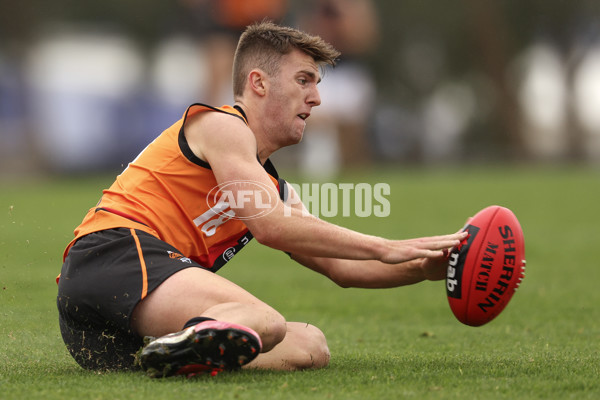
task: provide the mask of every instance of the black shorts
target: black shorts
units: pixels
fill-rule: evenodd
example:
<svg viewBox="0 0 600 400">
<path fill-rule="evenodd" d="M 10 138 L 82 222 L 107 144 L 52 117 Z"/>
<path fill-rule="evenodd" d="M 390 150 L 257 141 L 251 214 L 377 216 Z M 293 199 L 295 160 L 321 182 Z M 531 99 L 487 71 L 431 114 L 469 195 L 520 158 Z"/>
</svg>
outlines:
<svg viewBox="0 0 600 400">
<path fill-rule="evenodd" d="M 57 302 L 59 313 L 59 321 L 62 337 L 70 353 L 79 364 L 86 369 L 105 370 L 134 369 L 135 354 L 143 344 L 143 338 L 131 330 L 130 317 L 136 305 L 174 273 L 189 267 L 205 268 L 180 254 L 178 250 L 148 233 L 127 228 L 118 228 L 89 234 L 79 239 L 70 250 L 62 267 L 58 288 Z"/>
</svg>

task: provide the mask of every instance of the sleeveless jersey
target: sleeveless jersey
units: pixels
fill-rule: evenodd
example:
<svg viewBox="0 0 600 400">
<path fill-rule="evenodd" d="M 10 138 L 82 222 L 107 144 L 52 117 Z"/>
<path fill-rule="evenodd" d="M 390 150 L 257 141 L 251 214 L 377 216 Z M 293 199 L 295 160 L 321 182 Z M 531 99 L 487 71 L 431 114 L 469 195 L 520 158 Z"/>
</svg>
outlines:
<svg viewBox="0 0 600 400">
<path fill-rule="evenodd" d="M 75 239 L 65 248 L 64 257 L 78 238 L 93 232 L 121 227 L 138 229 L 153 235 L 176 248 L 187 257 L 214 271 L 218 270 L 252 239 L 252 234 L 241 220 L 234 218 L 233 210 L 214 209 L 210 207 L 208 200 L 209 192 L 217 186 L 217 182 L 208 163 L 200 159 L 191 151 L 184 134 L 184 125 L 187 118 L 202 112 L 221 112 L 248 123 L 241 108 L 226 106 L 218 108 L 200 104 L 193 104 L 186 111 L 182 118 L 162 133 L 139 154 L 116 179 L 110 188 L 105 190 L 97 206 L 90 209 L 82 222 L 75 230 Z M 284 181 L 280 180 L 271 162 L 267 160 L 264 167 L 283 200 L 285 187 Z"/>
</svg>

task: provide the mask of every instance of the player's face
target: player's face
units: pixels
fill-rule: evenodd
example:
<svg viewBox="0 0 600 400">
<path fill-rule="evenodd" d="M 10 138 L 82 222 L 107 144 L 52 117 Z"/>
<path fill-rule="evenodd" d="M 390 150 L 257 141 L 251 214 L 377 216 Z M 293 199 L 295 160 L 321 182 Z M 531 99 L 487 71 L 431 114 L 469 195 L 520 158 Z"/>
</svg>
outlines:
<svg viewBox="0 0 600 400">
<path fill-rule="evenodd" d="M 320 71 L 312 57 L 296 49 L 282 58 L 278 75 L 272 77 L 269 104 L 270 119 L 276 125 L 271 133 L 278 134 L 282 147 L 300 142 L 302 138 L 307 119 L 310 115 L 312 108 L 319 105 L 321 101 L 317 86 L 320 80 Z"/>
</svg>

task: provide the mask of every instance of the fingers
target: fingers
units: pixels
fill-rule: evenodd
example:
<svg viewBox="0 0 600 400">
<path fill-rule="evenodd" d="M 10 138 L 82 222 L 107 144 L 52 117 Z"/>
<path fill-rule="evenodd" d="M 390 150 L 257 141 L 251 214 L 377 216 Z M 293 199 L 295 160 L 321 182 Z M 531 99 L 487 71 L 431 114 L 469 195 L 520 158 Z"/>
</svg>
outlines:
<svg viewBox="0 0 600 400">
<path fill-rule="evenodd" d="M 425 237 L 414 239 L 415 240 L 424 240 L 428 241 L 435 240 L 453 239 L 457 239 L 461 240 L 468 236 L 469 233 L 466 231 L 461 231 L 463 230 L 450 234 Z"/>
<path fill-rule="evenodd" d="M 442 250 L 422 250 L 422 256 L 417 258 L 438 258 L 447 257 L 448 252 L 447 248 Z"/>
<path fill-rule="evenodd" d="M 416 239 L 418 244 L 414 243 L 415 247 L 431 250 L 442 250 L 451 248 L 460 244 L 460 242 L 467 238 L 469 234 L 467 231 L 447 235 L 428 237 L 424 238 Z"/>
<path fill-rule="evenodd" d="M 469 232 L 467 231 L 462 231 L 462 230 L 455 233 L 446 235 L 427 237 L 421 239 L 434 240 L 457 240 L 461 241 L 465 239 L 469 234 Z"/>
<path fill-rule="evenodd" d="M 419 258 L 447 258 L 449 254 L 450 249 L 458 245 L 468 237 L 469 233 L 465 231 L 448 235 L 436 236 L 417 239 L 417 243 L 411 243 L 416 248 Z"/>
<path fill-rule="evenodd" d="M 390 252 L 383 256 L 380 260 L 387 263 L 398 263 L 419 258 L 438 258 L 447 257 L 449 249 L 459 245 L 469 235 L 467 231 L 446 235 L 436 236 L 405 240 L 394 241 L 390 248 Z"/>
</svg>

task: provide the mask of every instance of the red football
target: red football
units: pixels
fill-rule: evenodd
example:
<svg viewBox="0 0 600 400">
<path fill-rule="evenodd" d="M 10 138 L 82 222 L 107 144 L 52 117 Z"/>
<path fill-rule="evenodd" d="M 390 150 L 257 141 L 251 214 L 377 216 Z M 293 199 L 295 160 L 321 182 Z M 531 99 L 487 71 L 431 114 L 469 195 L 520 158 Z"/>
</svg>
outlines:
<svg viewBox="0 0 600 400">
<path fill-rule="evenodd" d="M 463 229 L 469 232 L 469 236 L 450 252 L 446 280 L 446 290 L 450 308 L 459 321 L 469 326 L 480 326 L 494 319 L 506 306 L 524 277 L 525 263 L 525 254 L 523 233 L 519 222 L 511 210 L 500 206 L 490 206 L 477 213 Z"/>
</svg>

